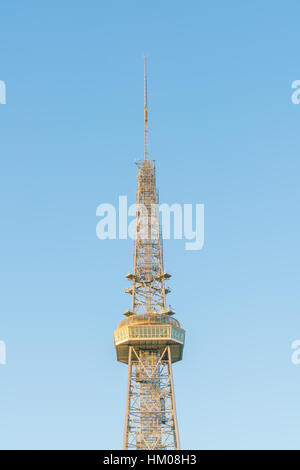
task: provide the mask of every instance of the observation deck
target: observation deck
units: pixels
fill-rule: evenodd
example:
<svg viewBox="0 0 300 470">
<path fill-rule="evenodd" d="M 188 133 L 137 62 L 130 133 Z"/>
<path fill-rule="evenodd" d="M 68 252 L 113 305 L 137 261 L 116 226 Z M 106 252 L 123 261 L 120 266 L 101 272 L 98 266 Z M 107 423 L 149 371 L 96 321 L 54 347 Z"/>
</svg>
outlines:
<svg viewBox="0 0 300 470">
<path fill-rule="evenodd" d="M 152 313 L 153 314 L 134 314 L 122 320 L 117 328 L 114 332 L 114 341 L 117 354 L 117 360 L 124 363 L 128 364 L 129 354 L 129 347 L 132 346 L 137 350 L 159 350 L 161 354 L 166 346 L 170 346 L 171 358 L 172 363 L 176 362 L 182 359 L 182 355 L 185 337 L 185 332 L 180 326 L 179 322 L 169 315 Z"/>
</svg>

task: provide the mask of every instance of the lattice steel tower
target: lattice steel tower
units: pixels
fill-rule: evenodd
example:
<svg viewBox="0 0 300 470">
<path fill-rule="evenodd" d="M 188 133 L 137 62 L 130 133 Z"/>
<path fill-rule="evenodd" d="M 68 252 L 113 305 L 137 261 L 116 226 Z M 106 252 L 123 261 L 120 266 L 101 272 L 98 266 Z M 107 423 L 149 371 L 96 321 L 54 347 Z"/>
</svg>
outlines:
<svg viewBox="0 0 300 470">
<path fill-rule="evenodd" d="M 166 306 L 166 295 L 171 291 L 164 283 L 172 276 L 164 271 L 163 262 L 162 240 L 159 221 L 158 200 L 155 179 L 155 163 L 149 160 L 148 151 L 148 124 L 146 62 L 145 60 L 144 81 L 144 137 L 145 141 L 144 158 L 138 162 L 138 188 L 136 206 L 136 235 L 134 245 L 134 255 L 133 272 L 125 276 L 133 285 L 124 291 L 131 295 L 131 309 L 124 313 L 125 317 L 114 332 L 114 339 L 118 361 L 128 364 L 128 375 L 125 424 L 123 444 L 124 449 L 180 449 L 171 364 L 182 359 L 185 334 L 178 321 L 171 317 L 175 312 Z"/>
</svg>

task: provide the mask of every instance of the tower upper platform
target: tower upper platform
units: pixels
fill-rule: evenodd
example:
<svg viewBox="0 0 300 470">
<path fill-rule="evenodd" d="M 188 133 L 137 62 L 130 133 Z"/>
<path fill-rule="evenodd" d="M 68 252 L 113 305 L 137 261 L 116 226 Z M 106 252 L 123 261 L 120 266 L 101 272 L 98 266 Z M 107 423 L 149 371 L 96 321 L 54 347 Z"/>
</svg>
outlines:
<svg viewBox="0 0 300 470">
<path fill-rule="evenodd" d="M 154 349 L 158 350 L 162 353 L 166 346 L 170 346 L 171 356 L 172 363 L 181 360 L 184 345 L 185 335 L 185 331 L 181 328 L 179 323 L 176 319 L 164 314 L 135 314 L 121 321 L 118 327 L 114 332 L 114 339 L 117 356 L 117 360 L 124 363 L 128 363 L 129 353 L 129 347 L 133 346 L 137 349 Z"/>
</svg>

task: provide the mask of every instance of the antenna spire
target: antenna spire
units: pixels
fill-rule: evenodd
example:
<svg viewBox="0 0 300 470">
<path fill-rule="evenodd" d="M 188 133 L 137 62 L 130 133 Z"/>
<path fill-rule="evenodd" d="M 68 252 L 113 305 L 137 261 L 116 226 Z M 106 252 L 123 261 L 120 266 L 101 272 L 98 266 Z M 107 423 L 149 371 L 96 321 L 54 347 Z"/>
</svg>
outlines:
<svg viewBox="0 0 300 470">
<path fill-rule="evenodd" d="M 144 57 L 144 156 L 145 160 L 148 160 L 148 119 L 147 100 L 147 83 L 146 64 L 146 57 Z"/>
</svg>

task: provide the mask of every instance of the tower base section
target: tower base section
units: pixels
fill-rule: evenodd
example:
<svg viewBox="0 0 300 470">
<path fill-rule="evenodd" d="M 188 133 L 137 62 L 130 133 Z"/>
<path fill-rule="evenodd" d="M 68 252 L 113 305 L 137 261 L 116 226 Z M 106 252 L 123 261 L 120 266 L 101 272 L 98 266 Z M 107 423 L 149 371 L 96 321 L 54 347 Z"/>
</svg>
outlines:
<svg viewBox="0 0 300 470">
<path fill-rule="evenodd" d="M 180 449 L 175 403 L 172 369 L 170 346 L 166 346 L 163 350 L 157 349 L 149 349 L 130 346 L 129 351 L 127 392 L 126 403 L 126 410 L 123 449 L 163 450 L 170 449 Z"/>
</svg>

